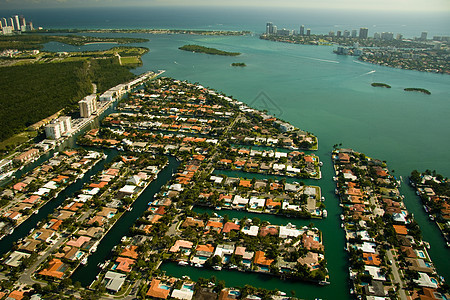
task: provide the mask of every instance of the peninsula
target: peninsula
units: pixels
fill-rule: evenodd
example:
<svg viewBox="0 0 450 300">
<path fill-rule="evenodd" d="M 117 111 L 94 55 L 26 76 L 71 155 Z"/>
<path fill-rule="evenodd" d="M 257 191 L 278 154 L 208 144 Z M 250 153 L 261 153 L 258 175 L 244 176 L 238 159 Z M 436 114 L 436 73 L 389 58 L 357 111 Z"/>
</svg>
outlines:
<svg viewBox="0 0 450 300">
<path fill-rule="evenodd" d="M 229 52 L 213 48 L 210 48 L 198 45 L 185 45 L 181 47 L 178 48 L 181 50 L 193 52 L 204 53 L 213 55 L 232 56 L 237 56 L 241 54 L 242 53 L 236 52 Z"/>
<path fill-rule="evenodd" d="M 400 183 L 390 172 L 385 162 L 372 158 L 351 149 L 336 149 L 331 153 L 336 173 L 336 193 L 340 199 L 343 210 L 341 218 L 347 242 L 345 247 L 349 254 L 349 272 L 352 283 L 350 293 L 356 298 L 368 297 L 376 290 L 393 298 L 407 299 L 407 295 L 416 294 L 425 294 L 429 290 L 433 290 L 434 296 L 445 292 L 446 286 L 442 279 L 437 273 L 427 249 L 429 244 L 422 240 L 421 231 L 412 213 L 408 211 L 403 201 L 404 196 L 400 194 L 399 187 Z"/>
</svg>

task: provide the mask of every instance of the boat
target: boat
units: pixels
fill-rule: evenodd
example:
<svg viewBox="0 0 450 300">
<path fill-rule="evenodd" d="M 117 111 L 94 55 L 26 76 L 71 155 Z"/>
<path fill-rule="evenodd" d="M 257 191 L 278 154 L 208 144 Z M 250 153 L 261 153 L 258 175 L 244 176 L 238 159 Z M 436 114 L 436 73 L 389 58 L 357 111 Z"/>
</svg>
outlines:
<svg viewBox="0 0 450 300">
<path fill-rule="evenodd" d="M 344 220 L 345 218 L 343 214 L 340 215 L 341 220 Z"/>
<path fill-rule="evenodd" d="M 82 259 L 80 263 L 83 265 L 86 265 L 88 260 L 88 259 L 87 255 L 86 257 Z"/>
<path fill-rule="evenodd" d="M 195 262 L 194 267 L 203 268 L 204 266 L 202 264 L 196 263 Z"/>
<path fill-rule="evenodd" d="M 324 209 L 322 212 L 322 214 L 323 218 L 327 218 L 327 210 Z"/>
<path fill-rule="evenodd" d="M 426 213 L 427 211 L 428 213 L 428 209 L 426 205 L 423 205 L 423 207 Z"/>
<path fill-rule="evenodd" d="M 212 268 L 215 270 L 219 271 L 223 269 L 222 268 L 221 266 L 213 266 Z"/>
<path fill-rule="evenodd" d="M 319 166 L 323 166 L 323 162 L 321 160 L 319 163 Z"/>
<path fill-rule="evenodd" d="M 333 181 L 337 181 L 337 177 L 335 175 L 333 178 Z"/>
<path fill-rule="evenodd" d="M 335 194 L 338 195 L 339 193 L 338 189 L 335 189 Z"/>
<path fill-rule="evenodd" d="M 321 198 L 321 201 L 325 201 L 325 197 L 323 195 Z"/>
<path fill-rule="evenodd" d="M 217 206 L 216 205 L 215 210 L 221 210 L 223 208 L 219 206 Z"/>
<path fill-rule="evenodd" d="M 324 281 L 320 281 L 319 284 L 320 285 L 329 285 L 330 283 L 330 282 L 323 280 Z"/>
<path fill-rule="evenodd" d="M 430 220 L 433 221 L 435 220 L 434 216 L 430 214 L 429 217 Z"/>
<path fill-rule="evenodd" d="M 189 263 L 185 261 L 180 261 L 179 260 L 178 265 L 182 266 L 186 266 L 190 264 Z"/>
<path fill-rule="evenodd" d="M 39 209 L 36 209 L 34 212 L 34 214 L 38 214 L 39 213 Z"/>
</svg>

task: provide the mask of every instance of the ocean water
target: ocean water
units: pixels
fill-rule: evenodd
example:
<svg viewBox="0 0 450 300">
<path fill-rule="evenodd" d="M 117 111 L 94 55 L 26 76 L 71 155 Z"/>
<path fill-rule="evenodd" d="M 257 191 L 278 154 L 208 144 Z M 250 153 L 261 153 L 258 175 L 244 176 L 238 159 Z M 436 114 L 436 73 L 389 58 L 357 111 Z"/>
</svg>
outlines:
<svg viewBox="0 0 450 300">
<path fill-rule="evenodd" d="M 188 275 L 192 278 L 214 275 L 232 285 L 246 283 L 286 291 L 294 290 L 299 298 L 348 299 L 348 276 L 343 232 L 339 225 L 340 208 L 334 193 L 333 171 L 329 154 L 334 144 L 339 143 L 378 159 L 386 160 L 391 170 L 405 179 L 412 170 L 435 169 L 445 176 L 450 176 L 450 117 L 450 76 L 389 68 L 360 62 L 351 57 L 339 56 L 332 53 L 333 47 L 302 46 L 264 41 L 255 36 L 232 37 L 179 35 L 120 34 L 120 36 L 145 37 L 149 42 L 135 45 L 148 47 L 151 51 L 143 56 L 143 66 L 132 71 L 137 74 L 149 70 L 166 69 L 165 76 L 197 82 L 228 94 L 254 107 L 267 110 L 278 117 L 317 135 L 319 139 L 319 156 L 324 163 L 322 180 L 317 182 L 326 198 L 328 218 L 314 222 L 323 232 L 327 260 L 332 284 L 326 287 L 318 287 L 307 284 L 287 282 L 262 276 L 221 272 L 208 272 L 171 265 L 164 265 L 167 274 L 179 276 Z M 80 10 L 69 13 L 61 10 L 29 12 L 35 24 L 50 28 L 183 28 L 250 30 L 261 33 L 267 20 L 288 27 L 297 24 L 311 24 L 313 30 L 328 32 L 331 26 L 341 24 L 355 28 L 374 25 L 389 32 L 404 29 L 403 34 L 419 35 L 422 30 L 428 30 L 430 35 L 448 35 L 448 20 L 420 18 L 414 23 L 410 17 L 384 15 L 381 20 L 370 16 L 350 18 L 330 14 L 321 18 L 313 14 L 290 12 L 255 10 L 254 14 L 237 11 L 230 15 L 225 12 L 186 10 L 182 18 L 177 10 L 130 10 L 119 13 L 115 10 Z M 405 183 L 400 191 L 406 195 L 405 204 L 414 215 L 431 246 L 430 254 L 440 274 L 450 279 L 449 249 L 445 248 L 443 240 L 434 224 L 425 215 L 418 199 Z M 177 50 L 181 45 L 194 44 L 243 53 L 237 57 L 214 56 Z M 75 47 L 50 42 L 45 49 L 52 51 L 70 51 L 104 49 L 112 45 L 94 45 Z M 431 91 L 431 95 L 402 91 L 407 87 L 421 87 Z M 392 85 L 391 89 L 373 88 L 371 82 L 383 82 Z M 247 68 L 236 68 L 229 66 L 233 62 L 246 62 Z M 119 36 L 112 34 L 96 34 L 103 36 Z"/>
<path fill-rule="evenodd" d="M 429 37 L 436 35 L 450 35 L 450 19 L 447 12 L 433 13 L 422 12 L 418 13 L 404 12 L 352 11 L 324 9 L 278 8 L 251 7 L 233 8 L 227 8 L 171 7 L 149 7 L 103 8 L 42 9 L 4 10 L 0 9 L 0 16 L 7 17 L 14 14 L 22 14 L 37 27 L 54 28 L 150 28 L 222 30 L 248 30 L 258 33 L 264 32 L 266 22 L 272 22 L 280 28 L 285 28 L 299 30 L 300 25 L 304 24 L 306 28 L 311 28 L 311 32 L 324 34 L 330 31 L 359 29 L 361 27 L 368 27 L 370 37 L 376 32 L 388 32 L 401 33 L 406 37 L 420 36 L 421 31 L 427 31 Z"/>
</svg>

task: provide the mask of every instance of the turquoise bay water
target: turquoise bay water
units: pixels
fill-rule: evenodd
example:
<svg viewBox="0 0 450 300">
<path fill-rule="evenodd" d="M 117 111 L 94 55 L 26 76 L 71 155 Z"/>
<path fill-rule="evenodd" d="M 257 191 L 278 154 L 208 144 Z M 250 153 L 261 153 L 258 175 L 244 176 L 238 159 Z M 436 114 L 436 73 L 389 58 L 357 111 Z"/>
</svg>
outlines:
<svg viewBox="0 0 450 300">
<path fill-rule="evenodd" d="M 164 35 L 128 34 L 127 36 L 150 38 L 149 42 L 135 45 L 148 47 L 151 51 L 143 56 L 143 66 L 133 71 L 137 74 L 149 70 L 166 69 L 165 75 L 202 84 L 223 92 L 259 109 L 266 109 L 271 113 L 317 135 L 319 139 L 319 155 L 324 164 L 322 171 L 323 179 L 314 182 L 321 187 L 326 200 L 328 219 L 313 222 L 322 230 L 330 274 L 331 286 L 319 287 L 307 284 L 281 281 L 277 279 L 232 272 L 207 272 L 201 269 L 180 267 L 175 264 L 164 264 L 163 268 L 168 274 L 176 276 L 188 275 L 192 278 L 215 276 L 226 281 L 228 286 L 246 283 L 269 288 L 278 288 L 287 292 L 294 289 L 298 298 L 346 299 L 348 295 L 348 284 L 347 257 L 344 249 L 344 234 L 340 227 L 338 199 L 334 195 L 333 171 L 330 156 L 333 144 L 339 143 L 376 158 L 387 161 L 390 168 L 405 179 L 412 170 L 435 169 L 445 176 L 450 176 L 450 134 L 450 76 L 395 69 L 360 62 L 351 57 L 337 56 L 332 53 L 333 47 L 306 46 L 277 43 L 260 40 L 255 36 L 235 37 L 211 37 L 184 35 Z M 429 221 L 413 191 L 405 183 L 400 191 L 406 195 L 405 203 L 421 226 L 425 239 L 431 243 L 430 254 L 440 274 L 450 280 L 450 264 L 446 258 L 450 255 L 435 225 Z M 239 57 L 226 57 L 186 52 L 176 49 L 182 45 L 194 43 L 223 50 L 242 52 Z M 47 51 L 79 51 L 78 47 L 63 46 L 51 43 L 46 46 Z M 407 87 L 421 87 L 431 91 L 431 95 L 402 91 Z M 392 89 L 374 88 L 369 85 L 373 82 L 383 82 L 391 85 Z M 233 62 L 246 62 L 247 68 L 236 68 L 229 66 Z M 92 45 L 82 49 L 96 49 Z"/>
</svg>

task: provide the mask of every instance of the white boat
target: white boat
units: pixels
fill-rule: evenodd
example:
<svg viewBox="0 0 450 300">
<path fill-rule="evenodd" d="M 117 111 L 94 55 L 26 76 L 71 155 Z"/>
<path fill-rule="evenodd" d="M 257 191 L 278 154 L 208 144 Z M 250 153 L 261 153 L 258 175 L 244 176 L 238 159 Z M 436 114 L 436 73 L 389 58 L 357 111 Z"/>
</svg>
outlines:
<svg viewBox="0 0 450 300">
<path fill-rule="evenodd" d="M 87 255 L 86 257 L 82 259 L 80 263 L 83 265 L 86 265 L 88 260 L 88 259 Z"/>
<path fill-rule="evenodd" d="M 212 268 L 215 270 L 219 271 L 223 269 L 222 268 L 221 266 L 213 266 Z"/>
<path fill-rule="evenodd" d="M 322 214 L 323 218 L 327 218 L 327 210 L 324 209 L 322 212 Z"/>
<path fill-rule="evenodd" d="M 195 262 L 194 267 L 203 268 L 204 266 L 202 264 L 196 263 Z"/>
<path fill-rule="evenodd" d="M 325 201 L 325 197 L 322 196 L 321 199 L 321 201 Z"/>
<path fill-rule="evenodd" d="M 323 162 L 321 160 L 319 163 L 319 166 L 323 166 Z"/>
<path fill-rule="evenodd" d="M 190 264 L 189 263 L 185 261 L 180 261 L 179 260 L 178 265 L 182 266 L 186 266 Z"/>
</svg>

